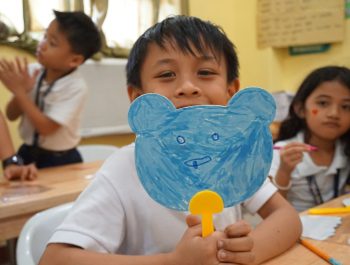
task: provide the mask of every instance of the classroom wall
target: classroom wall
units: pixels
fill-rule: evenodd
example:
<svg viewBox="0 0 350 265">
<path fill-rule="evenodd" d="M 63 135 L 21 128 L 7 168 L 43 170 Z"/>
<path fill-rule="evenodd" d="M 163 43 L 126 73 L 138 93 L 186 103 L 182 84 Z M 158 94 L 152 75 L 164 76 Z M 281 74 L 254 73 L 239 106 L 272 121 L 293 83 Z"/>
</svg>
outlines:
<svg viewBox="0 0 350 265">
<path fill-rule="evenodd" d="M 221 25 L 229 37 L 237 47 L 241 65 L 240 73 L 241 87 L 254 86 L 259 86 L 264 88 L 271 92 L 281 90 L 295 91 L 298 85 L 308 72 L 317 67 L 328 64 L 340 64 L 350 67 L 350 19 L 346 19 L 346 38 L 344 42 L 332 45 L 331 49 L 327 53 L 296 56 L 289 56 L 287 48 L 271 49 L 273 48 L 258 49 L 256 43 L 256 10 L 257 0 L 241 1 L 243 0 L 221 0 L 217 1 L 209 0 L 189 0 L 189 9 L 191 15 L 212 21 L 216 24 Z M 134 136 L 130 134 L 125 135 L 112 135 L 83 139 L 82 144 L 97 143 L 110 144 L 118 146 L 124 145 L 134 140 Z M 0 57 L 11 58 L 24 55 L 33 60 L 35 59 L 24 52 L 3 46 L 0 46 Z M 0 107 L 2 110 L 9 98 L 9 93 L 0 85 Z M 11 123 L 10 128 L 16 148 L 21 143 L 17 131 L 17 123 Z"/>
<path fill-rule="evenodd" d="M 332 44 L 330 50 L 324 53 L 294 56 L 289 56 L 287 48 L 272 48 L 258 49 L 256 43 L 256 22 L 257 0 L 244 1 L 238 0 L 222 0 L 218 1 L 206 0 L 190 0 L 190 14 L 196 16 L 209 20 L 219 25 L 221 25 L 229 37 L 236 44 L 241 65 L 240 73 L 241 87 L 256 85 L 264 88 L 271 92 L 281 90 L 295 91 L 302 80 L 309 72 L 315 68 L 328 64 L 333 64 L 344 65 L 350 67 L 350 19 L 346 20 L 345 40 L 340 43 Z"/>
</svg>

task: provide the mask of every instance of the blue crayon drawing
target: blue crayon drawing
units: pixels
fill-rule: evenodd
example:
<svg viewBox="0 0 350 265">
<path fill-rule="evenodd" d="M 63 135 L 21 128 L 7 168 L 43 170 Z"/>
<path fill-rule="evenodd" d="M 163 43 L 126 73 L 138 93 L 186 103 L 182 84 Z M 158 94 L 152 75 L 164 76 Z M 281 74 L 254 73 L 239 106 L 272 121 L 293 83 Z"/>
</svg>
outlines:
<svg viewBox="0 0 350 265">
<path fill-rule="evenodd" d="M 168 208 L 181 211 L 187 211 L 189 202 L 193 195 L 202 190 L 208 189 L 216 192 L 222 197 L 225 207 L 233 206 L 247 199 L 255 193 L 264 182 L 268 174 L 272 158 L 273 144 L 269 126 L 275 115 L 276 106 L 273 97 L 267 92 L 260 88 L 252 87 L 240 91 L 232 97 L 227 106 L 207 105 L 192 106 L 178 109 L 166 98 L 157 94 L 146 94 L 139 97 L 132 103 L 129 112 L 129 125 L 136 134 L 135 158 L 138 175 L 147 193 L 157 202 Z"/>
</svg>

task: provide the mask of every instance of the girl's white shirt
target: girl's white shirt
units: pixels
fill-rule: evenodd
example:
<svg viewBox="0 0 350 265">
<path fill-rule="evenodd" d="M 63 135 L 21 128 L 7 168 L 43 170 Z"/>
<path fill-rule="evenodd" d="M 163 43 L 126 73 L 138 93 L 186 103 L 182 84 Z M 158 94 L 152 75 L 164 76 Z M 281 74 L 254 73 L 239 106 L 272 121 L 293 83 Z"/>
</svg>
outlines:
<svg viewBox="0 0 350 265">
<path fill-rule="evenodd" d="M 322 195 L 323 200 L 327 201 L 332 199 L 334 195 L 334 177 L 338 169 L 340 169 L 339 187 L 341 188 L 345 186 L 346 180 L 350 171 L 350 167 L 349 158 L 345 155 L 343 144 L 338 140 L 336 143 L 336 148 L 333 160 L 329 167 L 316 165 L 308 153 L 304 151 L 302 162 L 297 165 L 291 175 L 292 186 L 291 187 L 287 194 L 287 198 L 299 212 L 315 206 L 314 199 L 309 189 L 309 187 L 306 176 L 315 176 L 316 181 Z M 274 179 L 280 164 L 280 157 L 279 150 L 274 150 L 273 155 L 273 159 L 269 175 Z M 292 142 L 304 142 L 304 132 L 299 132 L 296 136 L 287 140 L 277 142 L 276 145 L 282 147 Z"/>
</svg>

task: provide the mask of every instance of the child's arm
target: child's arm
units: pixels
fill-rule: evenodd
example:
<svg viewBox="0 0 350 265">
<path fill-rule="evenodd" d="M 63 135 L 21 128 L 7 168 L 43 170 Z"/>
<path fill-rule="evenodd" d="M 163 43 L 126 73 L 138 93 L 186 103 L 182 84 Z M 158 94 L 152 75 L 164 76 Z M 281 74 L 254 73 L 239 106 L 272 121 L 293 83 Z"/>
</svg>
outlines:
<svg viewBox="0 0 350 265">
<path fill-rule="evenodd" d="M 33 75 L 30 75 L 28 71 L 28 63 L 26 59 L 21 60 L 17 57 L 14 62 L 3 59 L 0 60 L 0 79 L 3 83 L 14 96 L 12 100 L 8 104 L 6 113 L 9 119 L 12 120 L 16 119 L 23 113 L 27 114 L 32 124 L 41 135 L 46 135 L 50 134 L 59 128 L 60 125 L 49 118 L 40 111 L 40 110 L 29 97 L 28 93 L 33 89 L 36 78 L 40 70 L 36 70 Z"/>
<path fill-rule="evenodd" d="M 279 190 L 282 196 L 286 197 L 288 190 L 291 185 L 291 175 L 297 165 L 302 161 L 303 157 L 303 152 L 310 151 L 310 146 L 304 143 L 292 142 L 283 147 L 279 152 L 280 158 L 280 164 L 275 177 L 273 181 Z"/>
<path fill-rule="evenodd" d="M 21 178 L 23 180 L 31 180 L 37 178 L 37 168 L 32 164 L 27 166 L 13 165 L 9 165 L 4 168 L 4 174 L 5 178 L 9 180 L 17 178 Z M 8 158 L 15 154 L 14 146 L 13 146 L 9 132 L 4 118 L 2 112 L 0 112 L 0 161 Z"/>
<path fill-rule="evenodd" d="M 13 95 L 15 95 L 15 99 L 18 105 L 22 112 L 26 114 L 33 125 L 40 135 L 48 135 L 56 131 L 61 125 L 51 119 L 42 112 L 23 91 L 19 90 Z"/>
<path fill-rule="evenodd" d="M 107 265 L 114 265 L 118 264 L 127 265 L 180 265 L 198 265 L 196 264 L 207 265 L 218 264 L 217 255 L 217 242 L 218 238 L 223 238 L 224 234 L 219 232 L 215 232 L 210 236 L 203 238 L 201 236 L 201 228 L 199 219 L 194 216 L 189 216 L 186 221 L 189 227 L 176 247 L 174 251 L 167 253 L 151 255 L 127 255 L 105 254 L 88 251 L 66 244 L 49 244 L 39 264 L 40 265 L 47 265 L 45 264 L 56 265 L 62 264 L 69 265 L 71 264 L 90 265 L 102 264 Z"/>
<path fill-rule="evenodd" d="M 12 98 L 9 102 L 6 107 L 6 114 L 7 118 L 11 121 L 13 121 L 20 117 L 22 115 L 22 111 L 18 105 L 18 104 L 15 97 L 12 97 Z"/>
<path fill-rule="evenodd" d="M 260 208 L 258 212 L 264 219 L 255 229 L 251 231 L 248 225 L 243 222 L 239 222 L 235 224 L 228 226 L 225 230 L 228 239 L 221 239 L 222 244 L 218 253 L 219 261 L 243 264 L 260 264 L 265 261 L 282 253 L 296 243 L 301 234 L 301 224 L 299 216 L 295 209 L 277 192 Z M 225 256 L 221 256 L 224 252 Z"/>
<path fill-rule="evenodd" d="M 9 131 L 5 120 L 3 116 L 2 112 L 0 112 L 0 160 L 6 159 L 7 158 L 13 155 L 15 152 L 11 139 Z"/>
</svg>

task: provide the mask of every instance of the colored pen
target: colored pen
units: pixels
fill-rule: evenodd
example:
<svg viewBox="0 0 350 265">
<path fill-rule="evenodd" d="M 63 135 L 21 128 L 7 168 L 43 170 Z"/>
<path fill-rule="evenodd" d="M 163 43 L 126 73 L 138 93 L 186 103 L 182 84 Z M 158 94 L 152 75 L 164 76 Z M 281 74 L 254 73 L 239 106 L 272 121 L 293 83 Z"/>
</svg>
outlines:
<svg viewBox="0 0 350 265">
<path fill-rule="evenodd" d="M 312 151 L 316 151 L 318 148 L 315 146 L 309 145 L 309 150 Z M 284 148 L 283 146 L 278 146 L 274 145 L 273 148 L 275 150 L 280 150 Z"/>
<path fill-rule="evenodd" d="M 342 265 L 340 262 L 330 256 L 326 253 L 321 250 L 314 245 L 310 243 L 310 242 L 303 239 L 300 239 L 300 243 L 314 253 L 329 263 L 333 265 Z"/>
<path fill-rule="evenodd" d="M 337 214 L 346 213 L 350 213 L 350 206 L 346 207 L 342 207 L 332 208 L 312 208 L 308 210 L 308 214 L 316 214 L 314 215 L 321 214 Z"/>
</svg>

